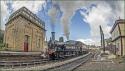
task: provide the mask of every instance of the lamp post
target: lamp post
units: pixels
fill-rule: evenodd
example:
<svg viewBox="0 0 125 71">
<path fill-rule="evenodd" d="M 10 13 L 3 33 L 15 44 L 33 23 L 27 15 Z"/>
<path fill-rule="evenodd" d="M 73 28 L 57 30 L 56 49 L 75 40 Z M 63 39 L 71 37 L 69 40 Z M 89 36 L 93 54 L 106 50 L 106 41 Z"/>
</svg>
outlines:
<svg viewBox="0 0 125 71">
<path fill-rule="evenodd" d="M 101 25 L 98 27 L 100 27 L 100 31 L 101 39 L 101 45 L 103 48 L 104 54 L 105 52 L 105 44 L 104 35 Z"/>
</svg>

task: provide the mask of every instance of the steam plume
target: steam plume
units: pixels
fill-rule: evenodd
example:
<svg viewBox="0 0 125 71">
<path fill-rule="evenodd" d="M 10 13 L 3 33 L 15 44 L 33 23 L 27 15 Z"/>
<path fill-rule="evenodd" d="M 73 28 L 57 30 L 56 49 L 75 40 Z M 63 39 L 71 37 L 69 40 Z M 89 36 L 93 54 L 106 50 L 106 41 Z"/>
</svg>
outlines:
<svg viewBox="0 0 125 71">
<path fill-rule="evenodd" d="M 66 36 L 67 40 L 69 40 L 70 30 L 69 32 L 69 27 L 71 23 L 71 21 L 70 21 L 72 17 L 75 12 L 75 10 L 76 10 L 83 6 L 85 3 L 81 3 L 81 1 L 72 1 L 68 0 L 68 1 L 63 0 L 61 1 L 53 1 L 53 3 L 58 3 L 60 7 L 60 8 L 63 12 L 63 15 L 61 19 L 61 23 L 63 27 L 64 35 Z M 87 2 L 86 0 L 85 2 Z"/>
<path fill-rule="evenodd" d="M 58 11 L 55 5 L 52 5 L 52 8 L 49 10 L 48 15 L 50 16 L 51 22 L 51 29 L 53 33 L 55 30 L 55 24 L 57 20 L 57 17 Z"/>
</svg>

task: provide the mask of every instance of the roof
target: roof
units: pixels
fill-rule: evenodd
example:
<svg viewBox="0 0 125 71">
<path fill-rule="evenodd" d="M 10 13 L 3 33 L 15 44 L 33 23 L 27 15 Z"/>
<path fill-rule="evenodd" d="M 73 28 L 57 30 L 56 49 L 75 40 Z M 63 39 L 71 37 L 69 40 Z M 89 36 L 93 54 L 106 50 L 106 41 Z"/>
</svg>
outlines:
<svg viewBox="0 0 125 71">
<path fill-rule="evenodd" d="M 9 18 L 8 23 L 7 21 L 6 25 L 16 17 L 19 16 L 19 15 L 24 17 L 32 22 L 37 26 L 45 30 L 45 23 L 41 20 L 34 14 L 29 10 L 25 7 L 23 7 L 19 9 L 12 14 Z"/>
<path fill-rule="evenodd" d="M 65 42 L 68 44 L 76 44 L 76 41 L 72 40 L 69 40 Z"/>
<path fill-rule="evenodd" d="M 120 20 L 116 20 L 115 23 L 112 28 L 110 32 L 111 34 L 113 32 L 115 28 L 118 24 L 123 23 L 125 24 L 125 19 L 118 19 Z"/>
</svg>

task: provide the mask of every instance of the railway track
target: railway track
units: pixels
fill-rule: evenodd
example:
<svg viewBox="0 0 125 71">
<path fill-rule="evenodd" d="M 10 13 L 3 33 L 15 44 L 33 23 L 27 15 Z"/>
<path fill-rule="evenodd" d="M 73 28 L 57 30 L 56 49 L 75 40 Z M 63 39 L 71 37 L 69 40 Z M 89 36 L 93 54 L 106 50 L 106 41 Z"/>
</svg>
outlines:
<svg viewBox="0 0 125 71">
<path fill-rule="evenodd" d="M 50 61 L 47 59 L 41 59 L 39 60 L 31 60 L 17 61 L 0 61 L 0 68 L 10 68 L 19 67 L 23 67 L 33 65 L 44 64 Z"/>
<path fill-rule="evenodd" d="M 72 71 L 76 68 L 80 66 L 82 64 L 88 61 L 88 60 L 94 55 L 91 53 L 82 58 L 76 60 L 72 62 L 70 62 L 66 64 L 52 68 L 50 68 L 43 71 Z"/>
<path fill-rule="evenodd" d="M 20 60 L 22 61 L 18 60 L 12 61 L 14 60 L 8 61 L 0 61 L 0 68 L 16 68 L 16 67 L 20 68 L 24 67 L 22 68 L 27 67 L 29 67 L 39 65 L 43 65 L 48 63 L 57 62 L 61 62 L 75 57 L 69 57 L 70 58 L 56 60 L 42 59 L 38 59 L 34 60 L 36 59 L 30 60 Z M 76 57 L 78 56 L 74 56 Z"/>
</svg>

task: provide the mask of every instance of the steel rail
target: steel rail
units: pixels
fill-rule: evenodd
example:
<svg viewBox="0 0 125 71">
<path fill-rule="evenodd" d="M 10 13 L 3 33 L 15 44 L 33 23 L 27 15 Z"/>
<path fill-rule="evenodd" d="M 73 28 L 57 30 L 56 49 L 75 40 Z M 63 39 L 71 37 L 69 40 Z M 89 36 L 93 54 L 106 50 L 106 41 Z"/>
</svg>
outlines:
<svg viewBox="0 0 125 71">
<path fill-rule="evenodd" d="M 82 64 L 86 62 L 91 58 L 93 54 L 91 53 L 86 56 L 82 58 L 76 60 L 72 62 L 67 63 L 63 65 L 54 67 L 55 68 L 50 68 L 43 71 L 72 71 L 78 67 Z"/>
<path fill-rule="evenodd" d="M 33 65 L 34 66 L 40 64 L 38 65 L 43 64 L 54 62 L 58 62 L 59 60 L 59 62 L 64 61 L 75 57 L 69 57 L 69 58 L 57 60 L 54 60 L 44 59 L 30 60 L 16 61 L 0 61 L 0 68 L 10 68 L 21 67 L 25 67 L 23 66 L 27 67 Z M 76 55 L 76 57 L 77 57 L 77 56 Z"/>
<path fill-rule="evenodd" d="M 0 68 L 9 68 L 9 67 L 13 68 L 19 66 L 20 67 L 25 66 L 34 65 L 41 64 L 49 62 L 49 60 L 47 59 L 41 59 L 37 60 L 33 60 L 27 61 L 29 60 L 19 61 L 0 61 Z"/>
</svg>

